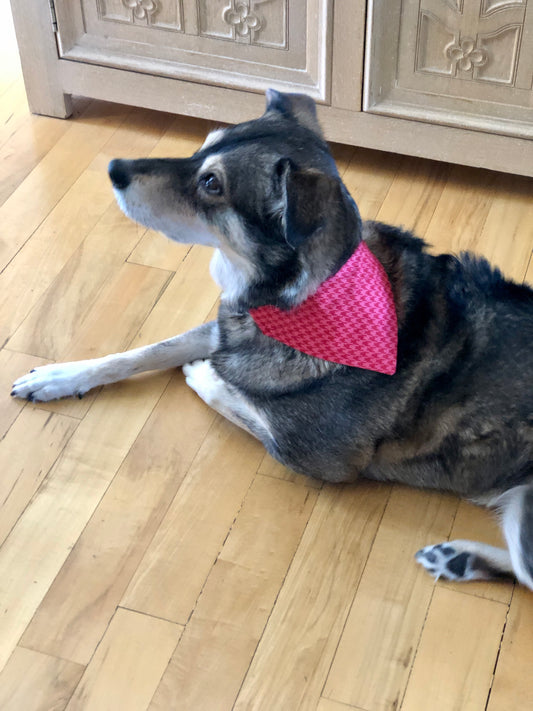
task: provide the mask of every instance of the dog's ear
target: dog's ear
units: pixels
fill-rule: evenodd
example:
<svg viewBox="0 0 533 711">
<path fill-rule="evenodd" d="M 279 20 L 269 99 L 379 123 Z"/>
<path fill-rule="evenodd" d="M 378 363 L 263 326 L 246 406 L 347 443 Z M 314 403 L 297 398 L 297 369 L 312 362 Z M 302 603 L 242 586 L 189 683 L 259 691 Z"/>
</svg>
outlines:
<svg viewBox="0 0 533 711">
<path fill-rule="evenodd" d="M 276 171 L 281 183 L 283 208 L 282 221 L 285 240 L 292 248 L 296 249 L 326 223 L 328 217 L 335 208 L 334 204 L 342 200 L 340 183 L 337 179 L 315 170 L 309 170 L 303 171 L 297 170 L 289 159 L 281 159 L 276 166 Z"/>
<path fill-rule="evenodd" d="M 267 89 L 266 94 L 266 111 L 276 111 L 282 114 L 293 117 L 297 122 L 323 137 L 322 131 L 318 122 L 315 103 L 313 99 L 303 94 L 293 93 L 282 93 L 272 89 Z"/>
</svg>

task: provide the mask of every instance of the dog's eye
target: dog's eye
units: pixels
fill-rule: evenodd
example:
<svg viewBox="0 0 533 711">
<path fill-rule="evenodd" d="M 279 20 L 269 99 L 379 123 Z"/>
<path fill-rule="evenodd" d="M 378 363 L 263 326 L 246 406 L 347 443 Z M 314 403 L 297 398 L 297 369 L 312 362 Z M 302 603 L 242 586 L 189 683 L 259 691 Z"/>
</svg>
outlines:
<svg viewBox="0 0 533 711">
<path fill-rule="evenodd" d="M 221 195 L 223 191 L 221 183 L 214 173 L 207 173 L 209 174 L 202 175 L 199 180 L 199 184 L 205 192 L 211 195 Z"/>
</svg>

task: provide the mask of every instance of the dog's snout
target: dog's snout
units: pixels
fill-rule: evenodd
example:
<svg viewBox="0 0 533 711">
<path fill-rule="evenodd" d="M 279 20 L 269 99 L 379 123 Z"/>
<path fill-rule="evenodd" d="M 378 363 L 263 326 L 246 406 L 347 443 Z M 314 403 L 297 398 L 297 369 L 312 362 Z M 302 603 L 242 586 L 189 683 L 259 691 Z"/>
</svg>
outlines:
<svg viewBox="0 0 533 711">
<path fill-rule="evenodd" d="M 126 161 L 119 159 L 114 159 L 109 163 L 108 172 L 114 188 L 121 190 L 127 188 L 131 181 L 131 175 Z"/>
</svg>

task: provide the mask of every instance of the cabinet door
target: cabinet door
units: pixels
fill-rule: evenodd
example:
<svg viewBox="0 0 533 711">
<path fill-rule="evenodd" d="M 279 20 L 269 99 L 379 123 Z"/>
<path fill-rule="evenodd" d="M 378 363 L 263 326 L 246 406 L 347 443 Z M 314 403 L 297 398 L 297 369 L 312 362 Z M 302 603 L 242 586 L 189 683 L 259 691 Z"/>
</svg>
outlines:
<svg viewBox="0 0 533 711">
<path fill-rule="evenodd" d="M 404 117 L 524 137 L 533 137 L 533 0 L 392 0 L 386 3 L 375 0 L 370 7 L 370 23 L 367 36 L 368 64 L 365 70 L 365 110 L 375 113 Z"/>
<path fill-rule="evenodd" d="M 55 0 L 60 55 L 64 59 L 92 63 L 157 75 L 213 84 L 261 91 L 274 84 L 277 88 L 305 92 L 321 101 L 329 102 L 330 36 L 330 19 L 332 0 Z"/>
</svg>

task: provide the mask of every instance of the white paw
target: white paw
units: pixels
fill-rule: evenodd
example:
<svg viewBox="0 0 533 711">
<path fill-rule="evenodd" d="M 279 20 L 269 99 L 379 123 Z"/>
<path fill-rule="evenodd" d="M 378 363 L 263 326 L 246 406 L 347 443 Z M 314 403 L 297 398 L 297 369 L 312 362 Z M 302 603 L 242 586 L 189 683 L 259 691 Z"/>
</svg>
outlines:
<svg viewBox="0 0 533 711">
<path fill-rule="evenodd" d="M 447 542 L 435 545 L 429 545 L 418 551 L 415 555 L 416 560 L 437 580 L 441 578 L 448 580 L 458 579 L 463 576 L 457 574 L 454 570 L 453 562 L 461 552 Z M 461 557 L 460 561 L 464 560 Z"/>
<path fill-rule="evenodd" d="M 70 363 L 52 364 L 39 367 L 15 381 L 11 394 L 14 397 L 24 398 L 31 401 L 42 402 L 72 396 L 82 397 L 92 386 L 84 360 Z"/>
<path fill-rule="evenodd" d="M 188 363 L 183 366 L 183 371 L 186 378 L 186 383 L 190 387 L 210 406 L 214 406 L 222 401 L 223 395 L 227 389 L 225 384 L 212 367 L 210 360 L 198 360 L 191 363 Z"/>
<path fill-rule="evenodd" d="M 492 547 L 461 540 L 456 540 L 435 545 L 426 546 L 415 554 L 416 560 L 430 573 L 437 579 L 452 580 L 459 580 L 463 581 L 481 579 L 490 579 L 502 575 L 496 565 L 480 553 L 481 548 L 488 550 Z"/>
</svg>

